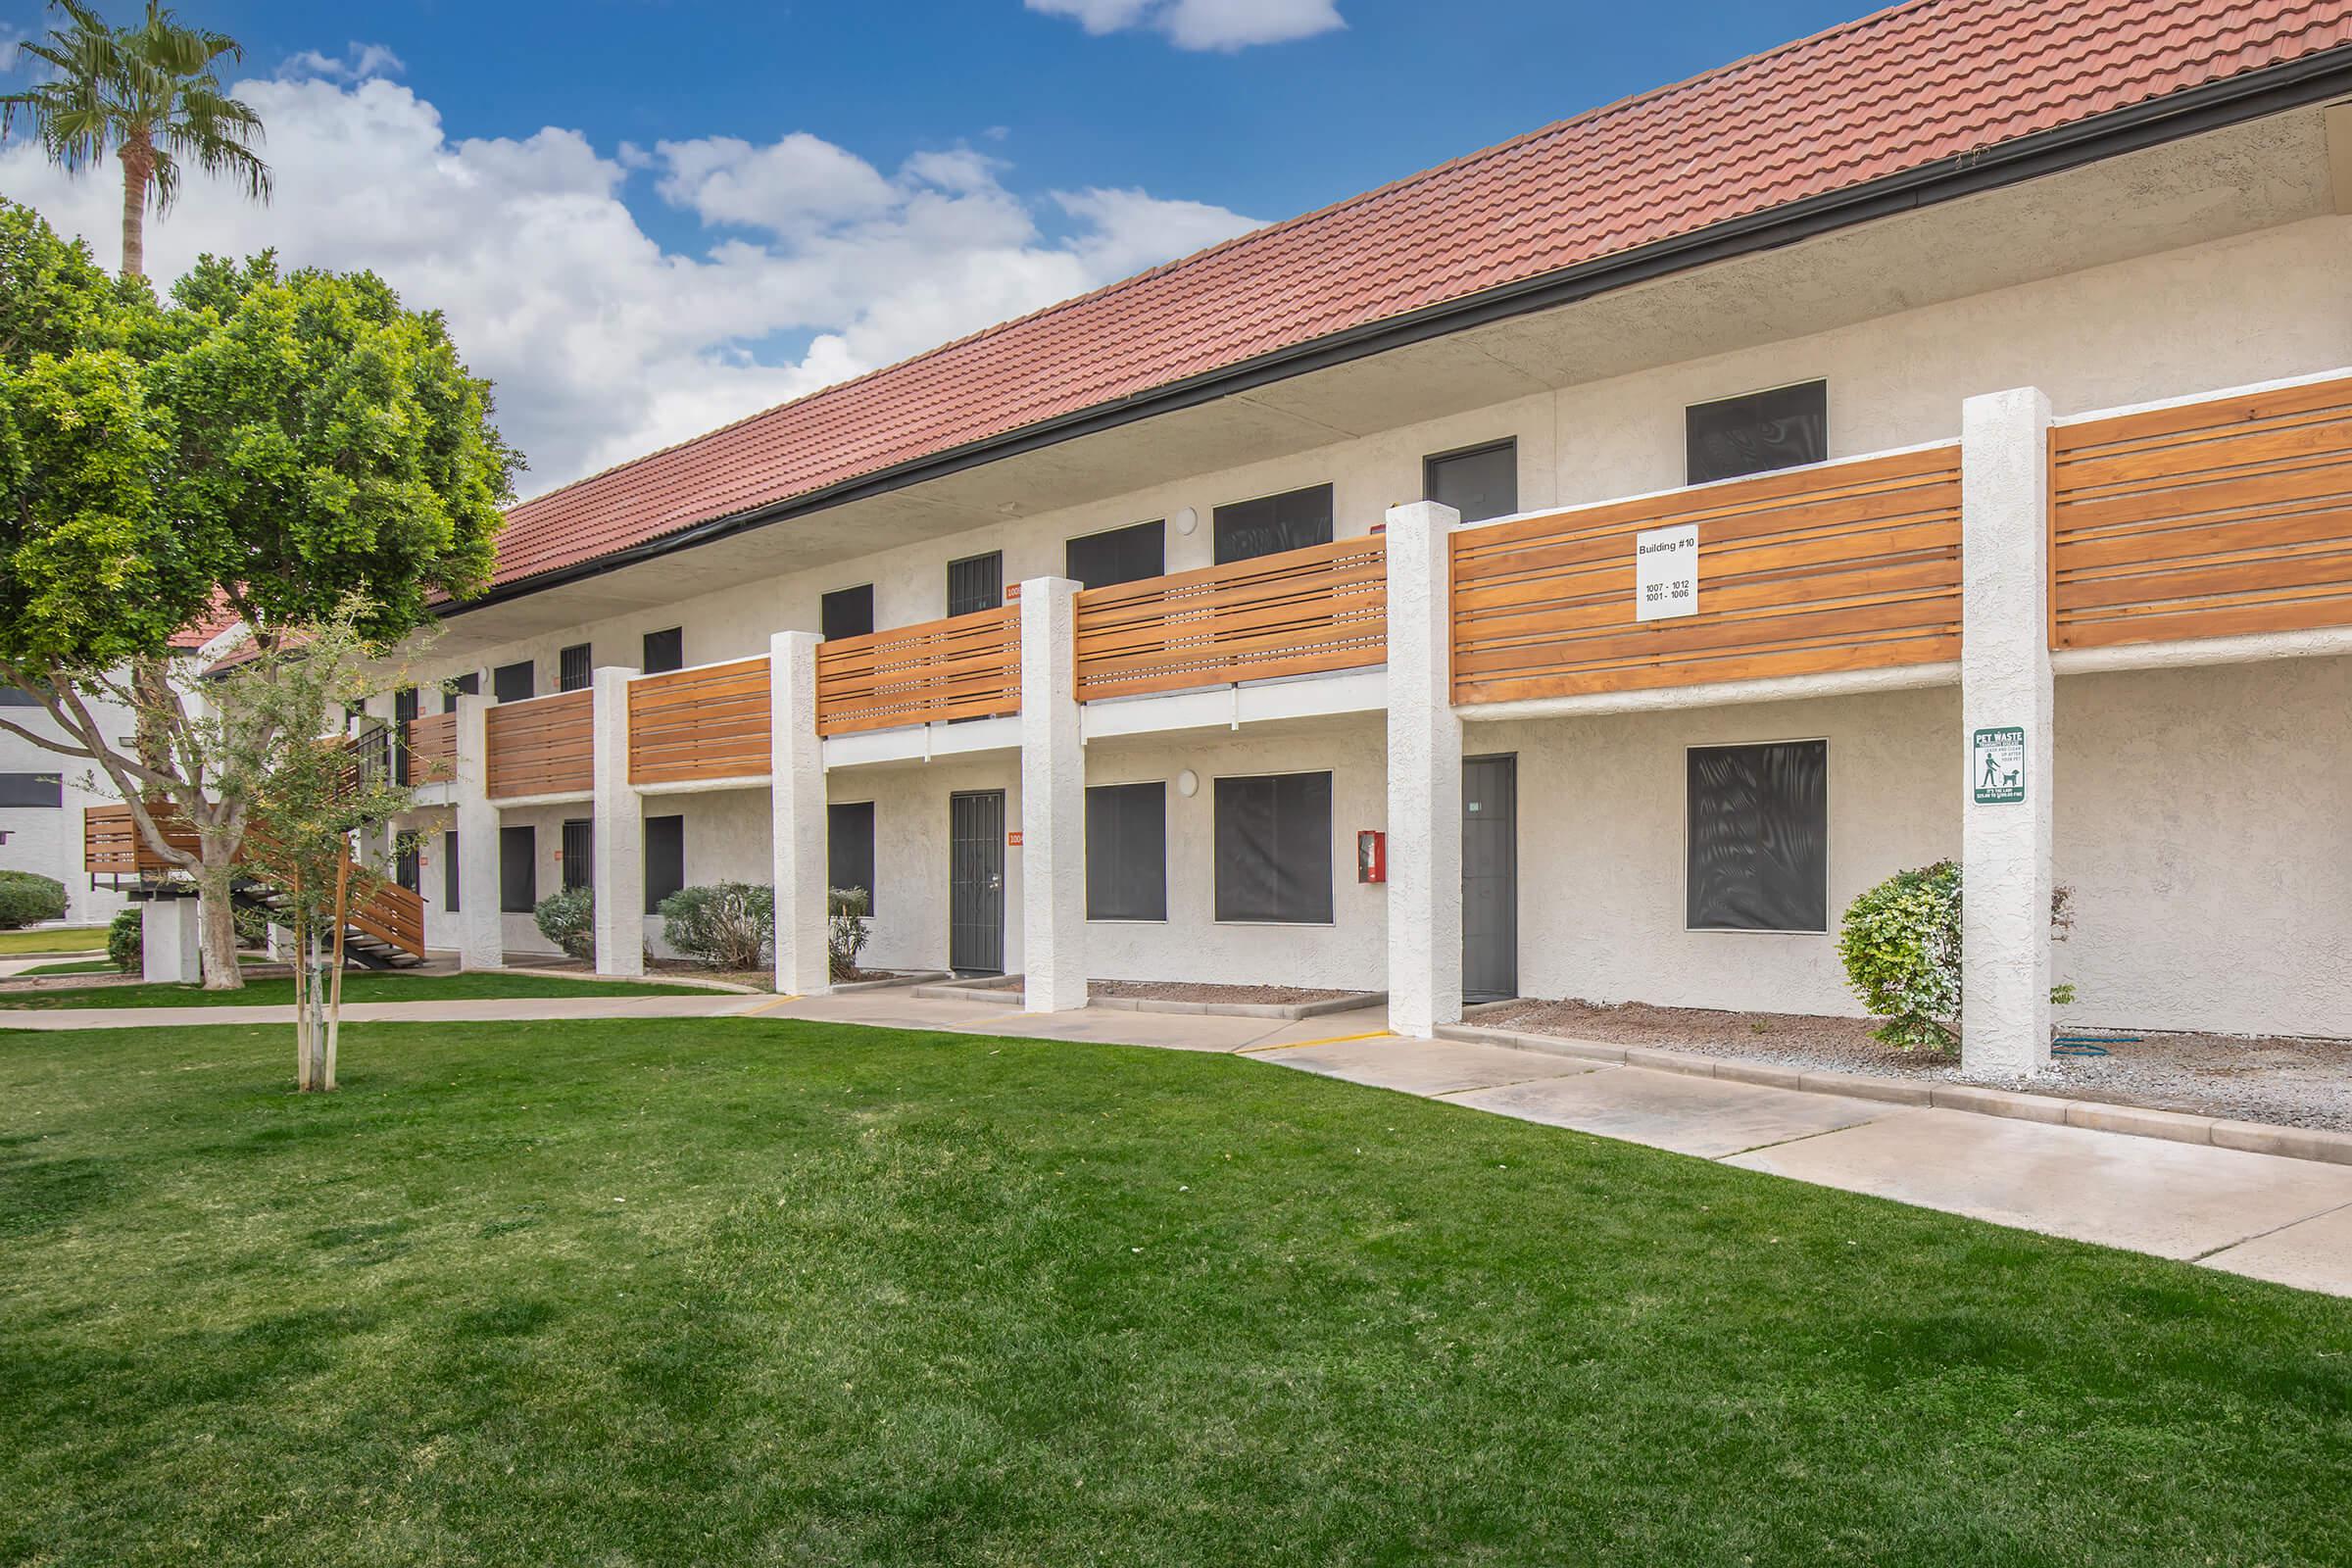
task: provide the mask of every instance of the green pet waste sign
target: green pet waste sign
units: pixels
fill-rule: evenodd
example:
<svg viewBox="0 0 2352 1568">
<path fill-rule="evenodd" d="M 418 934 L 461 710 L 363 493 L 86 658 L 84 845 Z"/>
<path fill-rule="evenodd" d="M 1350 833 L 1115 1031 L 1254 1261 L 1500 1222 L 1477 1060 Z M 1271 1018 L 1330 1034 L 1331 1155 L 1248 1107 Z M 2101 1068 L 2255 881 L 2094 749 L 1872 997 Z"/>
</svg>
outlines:
<svg viewBox="0 0 2352 1568">
<path fill-rule="evenodd" d="M 1972 772 L 1974 800 L 1977 804 L 2014 804 L 2026 800 L 2025 731 L 2018 727 L 1980 728 L 1974 731 Z"/>
</svg>

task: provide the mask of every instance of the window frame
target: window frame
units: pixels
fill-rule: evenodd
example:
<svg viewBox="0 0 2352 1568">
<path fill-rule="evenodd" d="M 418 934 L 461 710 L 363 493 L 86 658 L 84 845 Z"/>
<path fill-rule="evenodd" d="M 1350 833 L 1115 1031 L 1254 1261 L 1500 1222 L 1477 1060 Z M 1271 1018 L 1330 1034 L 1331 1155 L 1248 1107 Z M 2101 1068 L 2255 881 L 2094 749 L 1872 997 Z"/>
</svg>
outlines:
<svg viewBox="0 0 2352 1568">
<path fill-rule="evenodd" d="M 1807 376 L 1685 404 L 1684 409 L 1684 485 L 1717 484 L 1832 462 L 1830 377 L 1824 374 Z M 1816 386 L 1821 388 L 1822 444 L 1820 458 L 1703 479 L 1693 478 L 1691 417 L 1700 410 Z"/>
<path fill-rule="evenodd" d="M 594 892 L 594 848 L 595 822 L 593 816 L 585 818 L 566 818 L 562 821 L 560 833 L 559 874 L 562 891 L 586 890 Z M 576 858 L 573 853 L 575 830 L 579 841 L 587 853 Z M 575 876 L 574 865 L 585 862 Z"/>
<path fill-rule="evenodd" d="M 1210 906 L 1212 925 L 1286 928 L 1336 928 L 1338 921 L 1338 882 L 1341 859 L 1336 843 L 1338 828 L 1337 768 L 1328 766 L 1211 776 L 1210 787 L 1210 846 L 1211 854 Z M 1330 779 L 1329 817 L 1325 827 L 1327 860 L 1326 877 L 1327 915 L 1321 919 L 1291 920 L 1223 915 L 1219 874 L 1219 838 L 1221 818 L 1218 790 L 1225 782 L 1318 775 Z"/>
<path fill-rule="evenodd" d="M 1210 542 L 1212 562 L 1216 565 L 1236 564 L 1249 561 L 1259 560 L 1334 542 L 1337 538 L 1336 483 L 1328 481 L 1300 486 L 1223 503 L 1212 507 L 1210 520 Z M 1225 514 L 1237 509 L 1264 503 L 1274 503 L 1320 492 L 1325 497 L 1324 538 L 1301 545 L 1287 546 L 1283 549 L 1243 556 L 1227 557 L 1222 546 L 1222 524 Z"/>
<path fill-rule="evenodd" d="M 1096 530 L 1064 539 L 1064 576 L 1079 582 L 1084 588 L 1111 587 L 1167 575 L 1166 517 L 1161 517 Z M 1153 531 L 1157 560 L 1157 570 L 1097 582 L 1088 581 L 1079 571 L 1071 554 L 1073 548 L 1087 541 L 1100 540 L 1126 534 L 1139 534 L 1148 529 Z"/>
<path fill-rule="evenodd" d="M 674 626 L 642 633 L 640 674 L 668 673 L 685 667 L 683 634 L 683 626 Z M 656 639 L 670 639 L 665 656 L 669 662 L 662 662 L 657 661 Z"/>
<path fill-rule="evenodd" d="M 536 700 L 536 660 L 524 660 L 492 668 L 491 677 L 493 702 L 499 704 Z M 510 698 L 501 693 L 501 676 L 517 670 L 525 672 L 530 688 L 526 695 Z"/>
<path fill-rule="evenodd" d="M 1464 514 L 1460 519 L 1466 524 L 1488 522 L 1519 514 L 1519 485 L 1518 439 L 1515 434 L 1497 439 L 1425 455 L 1423 459 L 1423 500 L 1435 502 L 1437 465 L 1507 450 L 1511 456 L 1512 506 L 1504 511 L 1473 518 Z"/>
<path fill-rule="evenodd" d="M 870 917 L 875 913 L 878 901 L 878 888 L 869 885 L 878 881 L 879 813 L 877 802 L 871 798 L 863 800 L 830 801 L 826 802 L 827 890 L 852 884 L 835 879 L 833 866 L 834 818 L 836 810 L 863 808 L 865 812 L 865 852 L 868 904 L 866 914 Z"/>
<path fill-rule="evenodd" d="M 863 635 L 871 635 L 875 628 L 874 584 L 870 581 L 860 584 L 851 584 L 820 594 L 818 612 L 820 640 L 829 641 Z M 864 594 L 864 612 L 865 629 L 861 631 L 847 631 L 836 634 L 827 629 L 831 618 L 829 607 L 847 595 Z"/>
<path fill-rule="evenodd" d="M 0 781 L 7 781 L 6 788 L 13 790 L 20 782 L 29 786 L 39 786 L 44 780 L 56 798 L 37 800 L 20 800 L 0 798 L 0 810 L 33 810 L 62 809 L 64 803 L 63 771 L 36 770 L 0 772 Z"/>
<path fill-rule="evenodd" d="M 462 890 L 463 882 L 459 830 L 453 827 L 443 831 L 441 852 L 445 858 L 444 866 L 442 906 L 445 913 L 462 913 Z"/>
<path fill-rule="evenodd" d="M 659 914 L 661 902 L 672 894 L 683 891 L 688 884 L 686 876 L 685 815 L 682 811 L 644 816 L 643 858 L 644 913 Z M 656 865 L 654 837 L 656 823 L 676 823 L 677 885 L 662 892 L 654 874 Z M 667 833 L 670 829 L 664 825 L 662 831 Z"/>
<path fill-rule="evenodd" d="M 950 617 L 1003 608 L 1006 601 L 1003 550 L 990 550 L 952 560 L 947 564 L 945 572 L 945 614 Z M 993 563 L 993 588 L 985 604 L 973 603 L 957 609 L 956 594 L 958 568 L 977 568 Z"/>
<path fill-rule="evenodd" d="M 538 865 L 535 822 L 520 824 L 502 824 L 499 828 L 499 864 L 500 870 L 499 903 L 501 914 L 528 914 L 535 911 L 538 902 Z M 514 902 L 508 883 L 510 843 L 527 842 L 530 847 L 528 858 L 528 883 L 525 902 L 518 905 Z"/>
<path fill-rule="evenodd" d="M 1156 790 L 1158 794 L 1160 840 L 1158 898 L 1158 915 L 1102 914 L 1095 913 L 1091 873 L 1086 880 L 1084 920 L 1091 924 L 1145 925 L 1168 925 L 1169 858 L 1168 780 L 1161 778 L 1129 780 L 1085 785 L 1085 863 L 1090 872 L 1094 862 L 1091 807 L 1092 798 L 1099 792 Z"/>
<path fill-rule="evenodd" d="M 1797 735 L 1745 740 L 1686 744 L 1682 749 L 1681 853 L 1679 858 L 1683 931 L 1688 935 L 1742 937 L 1820 937 L 1832 934 L 1837 918 L 1829 893 L 1835 887 L 1836 854 L 1831 789 L 1831 738 L 1826 735 Z M 1690 870 L 1691 848 L 1690 757 L 1692 753 L 1816 744 L 1823 748 L 1822 778 L 1822 903 L 1825 923 L 1819 928 L 1699 925 L 1690 924 Z"/>
<path fill-rule="evenodd" d="M 592 643 L 585 642 L 560 648 L 558 656 L 558 694 L 562 694 L 588 689 L 593 685 L 594 656 Z M 575 655 L 578 679 L 574 679 Z"/>
</svg>

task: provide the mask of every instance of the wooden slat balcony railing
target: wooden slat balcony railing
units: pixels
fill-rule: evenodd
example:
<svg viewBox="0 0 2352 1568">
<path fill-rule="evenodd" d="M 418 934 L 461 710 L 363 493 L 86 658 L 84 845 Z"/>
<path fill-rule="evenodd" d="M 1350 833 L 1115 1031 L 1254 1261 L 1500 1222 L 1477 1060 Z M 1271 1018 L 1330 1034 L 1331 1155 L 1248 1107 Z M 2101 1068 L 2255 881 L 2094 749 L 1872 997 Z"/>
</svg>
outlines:
<svg viewBox="0 0 2352 1568">
<path fill-rule="evenodd" d="M 166 875 L 181 869 L 159 855 L 138 828 L 130 807 L 124 805 L 83 808 L 84 868 L 89 874 L 127 877 Z M 198 849 L 197 833 L 173 817 L 160 821 L 167 842 L 193 855 Z"/>
<path fill-rule="evenodd" d="M 2051 641 L 2054 648 L 2073 649 L 2352 625 L 2352 378 L 2342 378 L 2061 425 L 2051 430 Z"/>
<path fill-rule="evenodd" d="M 766 776 L 771 768 L 770 660 L 761 657 L 640 677 L 629 684 L 629 779 L 638 786 Z"/>
<path fill-rule="evenodd" d="M 497 799 L 587 794 L 593 789 L 593 691 L 585 689 L 492 707 L 486 713 L 487 797 Z"/>
<path fill-rule="evenodd" d="M 1083 591 L 1076 601 L 1076 691 L 1080 701 L 1229 685 L 1249 681 L 1382 665 L 1386 661 L 1387 564 L 1384 538 L 1359 536 L 1251 560 Z"/>
<path fill-rule="evenodd" d="M 453 712 L 420 716 L 408 722 L 406 751 L 409 761 L 409 781 L 414 787 L 453 782 L 456 775 L 456 717 Z"/>
<path fill-rule="evenodd" d="M 872 634 L 824 641 L 817 649 L 817 732 L 830 735 L 965 718 L 1007 715 L 1019 712 L 1021 693 L 1018 606 L 1010 605 Z"/>
<path fill-rule="evenodd" d="M 1961 616 L 1959 448 L 1955 444 L 1813 466 L 1458 531 L 1451 538 L 1452 690 L 1456 703 L 1475 704 L 1894 666 L 1958 659 Z M 1698 610 L 1688 616 L 1639 621 L 1635 602 L 1635 536 L 1642 531 L 1694 522 L 1698 544 Z"/>
</svg>

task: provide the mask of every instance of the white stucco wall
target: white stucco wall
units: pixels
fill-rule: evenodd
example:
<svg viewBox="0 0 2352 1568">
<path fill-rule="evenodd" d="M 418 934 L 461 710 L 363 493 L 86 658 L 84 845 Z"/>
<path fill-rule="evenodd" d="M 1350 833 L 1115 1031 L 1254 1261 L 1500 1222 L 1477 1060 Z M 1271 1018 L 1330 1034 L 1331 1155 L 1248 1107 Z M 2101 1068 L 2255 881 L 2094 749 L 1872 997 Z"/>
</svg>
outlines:
<svg viewBox="0 0 2352 1568">
<path fill-rule="evenodd" d="M 1017 755 L 1007 753 L 923 764 L 836 770 L 828 775 L 828 803 L 873 802 L 875 807 L 875 887 L 869 943 L 860 960 L 869 968 L 945 969 L 949 957 L 950 794 L 966 791 L 1004 790 L 1007 832 L 1020 828 L 1021 793 Z M 1025 887 L 1020 848 L 1004 850 L 1004 973 L 1018 972 L 1022 965 L 1021 902 Z"/>
<path fill-rule="evenodd" d="M 1087 780 L 1090 786 L 1160 780 L 1167 782 L 1168 919 L 1164 922 L 1088 921 L 1088 956 L 1093 978 L 1303 985 L 1370 990 L 1386 989 L 1387 888 L 1354 880 L 1355 832 L 1386 827 L 1386 740 L 1376 715 L 1277 735 L 1188 734 L 1161 741 L 1090 745 Z M 1220 923 L 1214 919 L 1214 781 L 1216 777 L 1317 770 L 1333 772 L 1333 922 L 1329 925 Z M 1176 788 L 1177 775 L 1188 767 L 1200 776 L 1199 792 L 1188 800 Z"/>
<path fill-rule="evenodd" d="M 67 891 L 67 920 L 76 924 L 101 924 L 126 904 L 122 896 L 107 888 L 93 888 L 82 861 L 82 815 L 85 808 L 113 804 L 118 798 L 102 784 L 89 762 L 59 755 L 13 733 L 0 733 L 0 773 L 55 773 L 61 778 L 60 808 L 0 808 L 0 830 L 7 838 L 0 846 L 0 869 L 27 871 L 59 880 Z M 38 734 L 53 736 L 62 732 L 39 707 L 10 707 L 3 710 L 7 718 Z M 97 710 L 101 723 L 119 744 L 132 729 L 128 710 L 103 704 Z"/>
<path fill-rule="evenodd" d="M 2058 954 L 2057 973 L 2078 986 L 2079 1002 L 2061 1016 L 2079 1023 L 2352 1037 L 2352 658 L 2061 676 L 2057 681 L 2055 879 L 2075 890 L 2076 935 Z"/>
</svg>

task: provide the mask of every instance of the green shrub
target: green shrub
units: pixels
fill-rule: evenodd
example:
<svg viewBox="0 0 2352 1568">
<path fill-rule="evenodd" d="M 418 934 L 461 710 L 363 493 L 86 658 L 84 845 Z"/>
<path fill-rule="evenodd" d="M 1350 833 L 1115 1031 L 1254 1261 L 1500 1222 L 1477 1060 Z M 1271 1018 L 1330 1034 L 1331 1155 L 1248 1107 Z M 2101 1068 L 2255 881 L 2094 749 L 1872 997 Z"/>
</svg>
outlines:
<svg viewBox="0 0 2352 1568">
<path fill-rule="evenodd" d="M 1904 1050 L 1951 1051 L 1958 1046 L 1962 990 L 1962 876 L 1957 862 L 1943 860 L 1925 867 L 1899 872 L 1856 898 L 1842 918 L 1838 949 L 1850 985 L 1871 1012 L 1886 1019 L 1874 1037 Z M 2051 911 L 2052 941 L 2064 943 L 2073 928 L 2071 890 L 2061 887 L 2053 891 Z M 2076 999 L 2072 985 L 2058 985 L 2050 992 L 2053 1004 L 2069 1004 Z"/>
<path fill-rule="evenodd" d="M 869 937 L 865 918 L 870 906 L 869 893 L 859 888 L 827 890 L 829 977 L 836 982 L 855 980 L 859 974 L 858 959 Z"/>
<path fill-rule="evenodd" d="M 595 952 L 594 896 L 591 887 L 565 888 L 541 901 L 533 911 L 538 931 L 573 958 L 592 959 Z"/>
<path fill-rule="evenodd" d="M 18 929 L 44 921 L 62 919 L 68 909 L 65 886 L 55 879 L 29 872 L 7 870 L 0 872 L 0 929 Z"/>
<path fill-rule="evenodd" d="M 109 923 L 107 949 L 108 957 L 122 973 L 141 972 L 143 960 L 143 934 L 141 906 L 133 906 L 117 912 Z"/>
<path fill-rule="evenodd" d="M 734 882 L 682 889 L 660 904 L 667 943 L 680 953 L 722 970 L 747 970 L 760 968 L 775 932 L 773 889 L 746 883 Z"/>
</svg>

